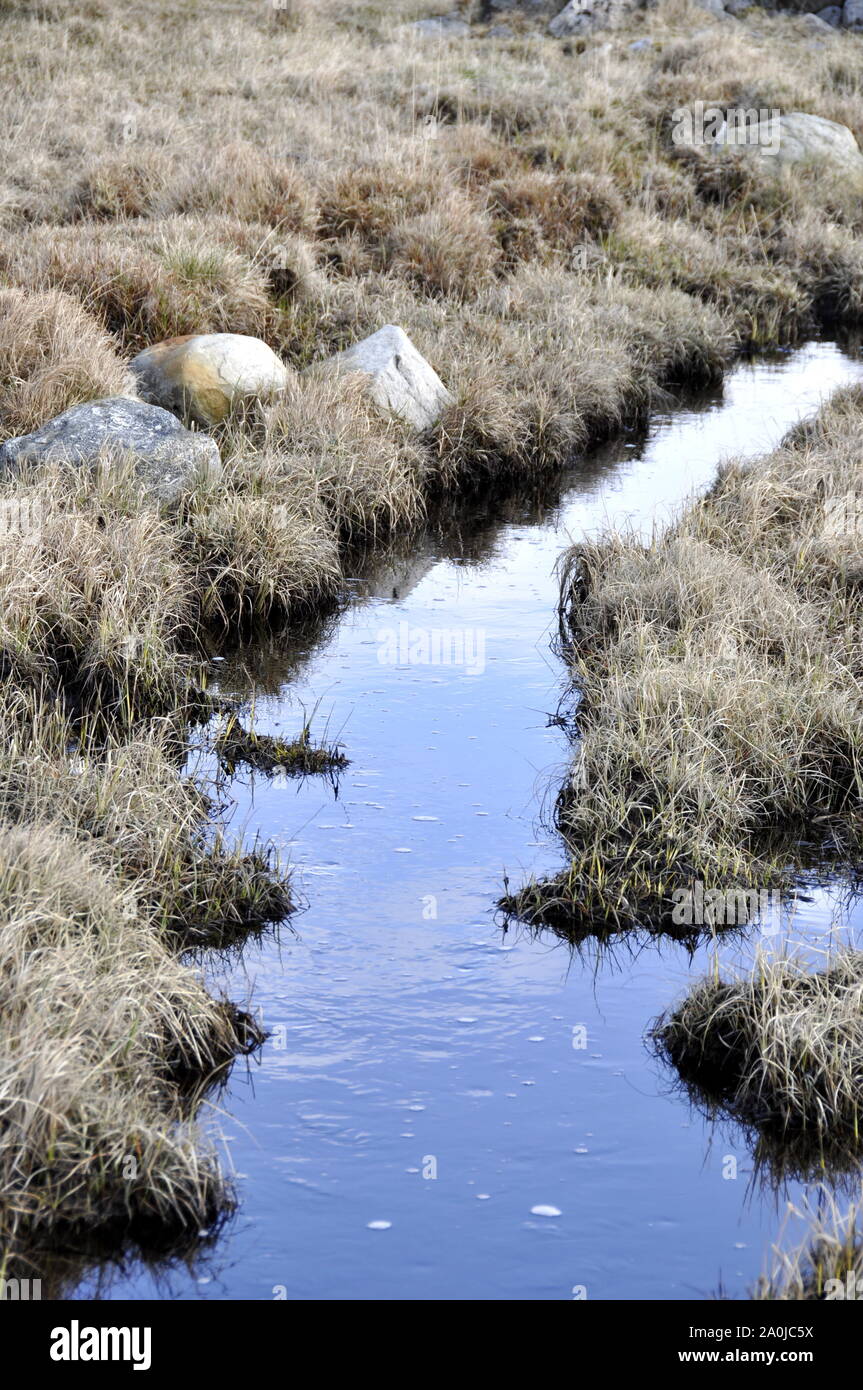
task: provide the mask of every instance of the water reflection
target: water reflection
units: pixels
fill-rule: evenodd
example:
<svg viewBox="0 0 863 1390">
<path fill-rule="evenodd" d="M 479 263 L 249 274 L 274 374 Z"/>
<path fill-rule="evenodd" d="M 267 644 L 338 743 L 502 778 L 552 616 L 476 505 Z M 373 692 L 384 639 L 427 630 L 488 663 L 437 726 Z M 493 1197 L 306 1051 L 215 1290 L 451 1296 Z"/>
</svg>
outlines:
<svg viewBox="0 0 863 1390">
<path fill-rule="evenodd" d="M 836 385 L 859 376 L 858 364 L 829 344 L 814 344 L 771 363 L 741 366 L 722 395 L 658 418 L 647 437 L 619 440 L 558 480 L 550 494 L 476 499 L 457 514 L 435 516 L 425 534 L 393 547 L 379 565 L 358 555 L 344 608 L 323 623 L 239 649 L 212 668 L 221 688 L 252 701 L 258 730 L 290 736 L 317 701 L 351 758 L 338 793 L 314 780 L 282 786 L 252 771 L 233 780 L 234 824 L 272 836 L 294 863 L 308 907 L 291 932 L 251 944 L 236 961 L 210 967 L 233 998 L 248 992 L 273 1035 L 255 1071 L 234 1076 L 224 1107 L 225 1145 L 243 1188 L 242 1209 L 222 1243 L 223 1273 L 207 1286 L 178 1273 L 173 1291 L 180 1297 L 272 1298 L 279 1287 L 292 1299 L 565 1299 L 582 1283 L 591 1298 L 694 1297 L 723 1281 L 739 1289 L 756 1277 L 777 1223 L 771 1197 L 744 1198 L 752 1157 L 741 1136 L 710 1147 L 711 1122 L 692 1112 L 644 1047 L 644 1028 L 710 964 L 711 946 L 691 941 L 573 957 L 564 942 L 500 929 L 493 912 L 504 881 L 553 874 L 563 862 L 557 840 L 538 820 L 538 808 L 568 764 L 568 739 L 553 721 L 564 673 L 550 649 L 555 627 L 557 557 L 569 541 L 615 521 L 646 531 L 667 519 L 691 491 L 708 486 L 723 453 L 758 454 Z M 385 639 L 403 624 L 429 634 L 445 629 L 484 635 L 485 666 L 384 661 Z M 113 1286 L 111 1296 L 153 1296 L 151 1277 L 139 1270 Z M 723 1178 L 723 1156 L 733 1148 L 740 1160 L 738 1181 Z"/>
</svg>

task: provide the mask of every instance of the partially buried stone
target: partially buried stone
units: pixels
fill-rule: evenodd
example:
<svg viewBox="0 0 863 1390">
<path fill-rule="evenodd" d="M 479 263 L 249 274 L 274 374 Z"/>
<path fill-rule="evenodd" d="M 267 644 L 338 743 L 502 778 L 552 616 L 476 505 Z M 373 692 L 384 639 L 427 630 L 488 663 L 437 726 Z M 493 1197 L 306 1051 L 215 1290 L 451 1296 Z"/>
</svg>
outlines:
<svg viewBox="0 0 863 1390">
<path fill-rule="evenodd" d="M 173 502 L 199 479 L 218 477 L 222 467 L 218 448 L 213 438 L 188 430 L 169 412 L 131 397 L 117 396 L 74 406 L 27 435 L 8 439 L 0 447 L 0 477 L 13 475 L 28 465 L 49 462 L 67 462 L 80 467 L 117 464 L 130 461 L 135 475 L 158 502 Z"/>
</svg>

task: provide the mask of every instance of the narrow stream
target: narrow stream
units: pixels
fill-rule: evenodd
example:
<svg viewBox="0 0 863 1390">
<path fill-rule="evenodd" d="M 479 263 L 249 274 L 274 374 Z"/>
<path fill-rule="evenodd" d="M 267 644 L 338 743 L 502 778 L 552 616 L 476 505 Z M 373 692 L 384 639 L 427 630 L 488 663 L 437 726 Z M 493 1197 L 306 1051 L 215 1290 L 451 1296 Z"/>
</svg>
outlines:
<svg viewBox="0 0 863 1390">
<path fill-rule="evenodd" d="M 294 865 L 309 908 L 275 938 L 252 943 L 214 979 L 236 999 L 251 998 L 274 1035 L 248 1073 L 238 1065 L 218 1116 L 241 1191 L 241 1209 L 206 1267 L 167 1277 L 173 1296 L 243 1299 L 570 1299 L 578 1285 L 592 1298 L 702 1299 L 723 1285 L 736 1297 L 756 1278 L 780 1226 L 785 1196 L 750 1190 L 751 1160 L 741 1138 L 694 1117 L 644 1046 L 645 1027 L 706 967 L 707 955 L 656 941 L 575 957 L 555 939 L 499 930 L 492 907 L 504 884 L 558 868 L 562 850 L 540 818 L 567 765 L 566 737 L 548 722 L 561 694 L 564 672 L 549 648 L 558 593 L 554 565 L 569 539 L 622 523 L 647 532 L 711 479 L 722 456 L 761 454 L 838 385 L 863 376 L 860 362 L 828 343 L 812 342 L 792 353 L 735 369 L 720 392 L 654 419 L 647 441 L 619 441 L 566 474 L 556 501 L 544 508 L 510 501 L 356 583 L 348 609 L 314 645 L 253 653 L 257 729 L 293 735 L 316 702 L 351 759 L 336 796 L 322 779 L 281 783 L 247 773 L 230 783 L 235 825 L 273 837 Z M 855 927 L 836 922 L 830 896 L 819 893 L 791 926 L 815 942 Z M 163 1297 L 167 1287 L 140 1270 L 113 1283 L 110 1297 Z M 249 692 L 250 675 L 230 661 L 217 667 L 223 690 Z M 737 1179 L 723 1178 L 727 1154 L 737 1158 Z"/>
</svg>

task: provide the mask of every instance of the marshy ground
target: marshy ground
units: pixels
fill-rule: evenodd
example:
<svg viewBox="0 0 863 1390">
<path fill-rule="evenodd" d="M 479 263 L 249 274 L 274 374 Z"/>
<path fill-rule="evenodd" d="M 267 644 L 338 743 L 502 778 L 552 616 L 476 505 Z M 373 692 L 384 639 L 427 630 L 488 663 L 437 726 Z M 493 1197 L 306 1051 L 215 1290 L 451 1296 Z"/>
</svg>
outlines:
<svg viewBox="0 0 863 1390">
<path fill-rule="evenodd" d="M 797 19 L 756 13 L 728 27 L 676 0 L 639 15 L 615 36 L 562 45 L 520 18 L 503 40 L 479 23 L 467 39 L 428 42 L 408 27 L 429 5 L 308 4 L 285 26 L 266 3 L 0 4 L 7 88 L 0 195 L 0 440 L 25 433 L 74 404 L 124 391 L 130 355 L 170 335 L 225 331 L 261 336 L 297 372 L 389 323 L 402 325 L 454 396 L 436 424 L 418 435 L 336 382 L 296 376 L 277 409 L 218 429 L 224 472 L 160 509 L 123 468 L 84 473 L 54 465 L 2 483 L 0 557 L 3 763 L 1 805 L 0 1237 L 9 1271 L 43 1248 L 78 1249 L 99 1238 L 158 1246 L 218 1222 L 232 1195 L 193 1119 L 206 1092 L 258 1036 L 246 1014 L 205 990 L 186 953 L 233 942 L 290 914 L 292 890 L 267 845 L 244 851 L 226 840 L 205 789 L 181 773 L 187 717 L 206 708 L 207 656 L 241 634 L 305 617 L 339 601 L 356 552 L 417 529 L 442 497 L 534 483 L 687 387 L 718 383 L 736 353 L 857 326 L 863 304 L 862 202 L 850 180 L 821 166 L 778 181 L 739 159 L 673 146 L 669 112 L 690 101 L 811 111 L 863 133 L 863 53 L 853 35 L 816 42 Z M 579 550 L 564 575 L 566 636 L 582 695 L 580 738 L 588 794 L 563 798 L 559 820 L 574 861 L 562 898 L 590 920 L 660 920 L 667 889 L 688 881 L 786 884 L 789 849 L 765 844 L 767 823 L 796 838 L 816 822 L 815 852 L 838 867 L 860 861 L 860 537 L 829 527 L 829 502 L 855 493 L 861 396 L 849 392 L 757 469 L 729 468 L 712 493 L 647 550 L 621 537 Z M 224 758 L 280 764 L 291 749 L 234 726 Z M 305 772 L 345 756 L 301 735 Z M 635 53 L 628 43 L 648 33 L 654 46 Z"/>
<path fill-rule="evenodd" d="M 863 763 L 863 673 L 861 669 L 863 545 L 859 462 L 863 392 L 856 387 L 836 394 L 814 422 L 792 432 L 775 453 L 754 463 L 727 465 L 712 489 L 650 543 L 619 533 L 574 547 L 563 560 L 562 642 L 577 693 L 575 769 L 558 798 L 556 822 L 571 852 L 571 867 L 558 881 L 526 887 L 508 906 L 534 924 L 546 923 L 566 934 L 643 927 L 662 929 L 745 924 L 757 915 L 747 902 L 696 919 L 685 911 L 684 894 L 720 895 L 744 886 L 762 893 L 792 888 L 795 871 L 825 863 L 853 874 L 861 853 L 861 767 Z"/>
</svg>

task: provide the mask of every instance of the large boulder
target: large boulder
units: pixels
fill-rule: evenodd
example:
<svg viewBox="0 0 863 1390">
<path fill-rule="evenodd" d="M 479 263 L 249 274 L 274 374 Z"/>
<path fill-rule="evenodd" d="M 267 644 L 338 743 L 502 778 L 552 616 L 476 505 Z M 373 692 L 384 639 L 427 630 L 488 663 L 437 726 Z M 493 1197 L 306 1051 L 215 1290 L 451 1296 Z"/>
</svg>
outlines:
<svg viewBox="0 0 863 1390">
<path fill-rule="evenodd" d="M 841 23 L 843 27 L 855 30 L 863 29 L 863 0 L 845 0 L 842 10 L 842 16 Z"/>
<path fill-rule="evenodd" d="M 399 326 L 387 325 L 350 348 L 306 370 L 316 375 L 347 374 L 366 379 L 370 396 L 378 405 L 405 420 L 417 430 L 423 430 L 434 424 L 444 407 L 452 398 L 440 378 Z"/>
<path fill-rule="evenodd" d="M 753 138 L 739 147 L 752 152 L 764 167 L 774 167 L 779 171 L 801 163 L 828 164 L 857 179 L 863 178 L 863 156 L 852 132 L 848 127 L 819 116 L 801 112 L 790 112 L 775 118 L 768 118 L 754 127 Z M 721 133 L 718 143 L 726 143 Z"/>
<path fill-rule="evenodd" d="M 828 21 L 813 13 L 806 13 L 801 18 L 800 22 L 814 38 L 822 38 L 825 36 L 833 38 L 833 29 Z"/>
<path fill-rule="evenodd" d="M 162 341 L 142 351 L 130 364 L 138 394 L 143 400 L 168 410 L 184 420 L 190 420 L 208 427 L 220 422 L 237 406 L 255 399 L 270 400 L 286 389 L 291 373 L 266 343 L 255 337 L 229 333 L 214 333 L 183 336 Z"/>
<path fill-rule="evenodd" d="M 64 461 L 83 466 L 132 460 L 137 477 L 157 501 L 170 503 L 202 477 L 218 477 L 222 469 L 218 447 L 211 437 L 187 430 L 172 413 L 130 397 L 117 396 L 86 403 L 69 409 L 28 435 L 8 439 L 0 447 L 0 477 L 11 476 L 30 463 Z"/>
<path fill-rule="evenodd" d="M 700 145 L 717 153 L 732 149 L 757 162 L 762 172 L 780 174 L 792 167 L 806 163 L 819 167 L 829 166 L 848 176 L 856 185 L 863 180 L 863 155 L 851 130 L 845 126 L 816 115 L 800 112 L 772 115 L 765 111 L 736 109 L 725 118 L 721 109 L 696 103 L 694 107 L 680 108 L 674 112 L 673 143 L 680 145 Z"/>
</svg>

